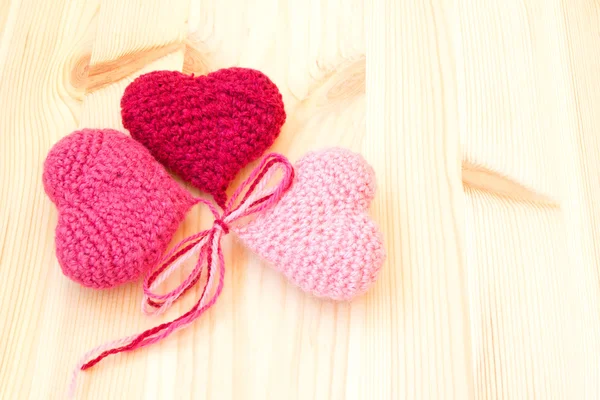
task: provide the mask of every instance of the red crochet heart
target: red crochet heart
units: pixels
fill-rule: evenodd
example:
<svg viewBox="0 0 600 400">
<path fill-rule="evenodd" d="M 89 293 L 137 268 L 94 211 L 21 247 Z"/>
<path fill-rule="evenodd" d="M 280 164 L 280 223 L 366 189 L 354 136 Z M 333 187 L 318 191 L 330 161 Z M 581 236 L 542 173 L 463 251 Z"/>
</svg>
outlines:
<svg viewBox="0 0 600 400">
<path fill-rule="evenodd" d="M 226 199 L 226 188 L 241 168 L 260 156 L 271 146 L 278 135 L 286 117 L 282 97 L 277 87 L 269 78 L 259 71 L 243 68 L 230 68 L 216 71 L 205 76 L 195 77 L 172 71 L 156 71 L 141 76 L 128 86 L 121 101 L 123 124 L 133 137 L 149 149 L 156 159 L 198 188 L 213 195 L 218 204 L 223 206 Z"/>
</svg>

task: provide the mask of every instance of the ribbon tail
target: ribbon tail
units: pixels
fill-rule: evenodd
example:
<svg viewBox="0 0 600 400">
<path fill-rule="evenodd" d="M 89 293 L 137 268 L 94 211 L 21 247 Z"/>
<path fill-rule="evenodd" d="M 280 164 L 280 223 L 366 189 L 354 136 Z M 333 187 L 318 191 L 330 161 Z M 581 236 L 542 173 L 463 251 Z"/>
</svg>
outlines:
<svg viewBox="0 0 600 400">
<path fill-rule="evenodd" d="M 199 300 L 185 313 L 172 321 L 164 323 L 138 334 L 104 344 L 90 351 L 85 355 L 74 372 L 71 384 L 70 392 L 74 393 L 78 371 L 86 370 L 92 367 L 108 356 L 128 351 L 132 351 L 155 343 L 165 338 L 174 332 L 186 327 L 210 308 L 216 302 L 222 291 L 224 284 L 224 259 L 220 245 L 220 235 L 213 232 L 207 245 L 211 247 L 207 254 L 207 278 Z M 213 288 L 216 279 L 218 279 L 218 284 L 212 295 L 208 297 Z M 197 263 L 201 264 L 205 261 L 200 259 Z"/>
</svg>

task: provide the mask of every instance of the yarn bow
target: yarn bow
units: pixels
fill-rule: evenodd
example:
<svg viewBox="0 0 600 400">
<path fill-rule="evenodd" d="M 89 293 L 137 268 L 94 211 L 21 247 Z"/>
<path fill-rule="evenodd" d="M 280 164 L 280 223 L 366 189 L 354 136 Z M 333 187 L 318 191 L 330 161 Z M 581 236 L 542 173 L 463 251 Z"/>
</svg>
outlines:
<svg viewBox="0 0 600 400">
<path fill-rule="evenodd" d="M 102 345 L 88 352 L 83 358 L 74 373 L 70 390 L 73 394 L 78 371 L 90 368 L 109 355 L 133 350 L 153 344 L 190 324 L 214 304 L 223 289 L 225 266 L 221 245 L 221 238 L 228 233 L 230 225 L 244 218 L 272 207 L 291 186 L 294 176 L 294 168 L 284 156 L 273 153 L 263 158 L 259 165 L 242 184 L 228 201 L 222 213 L 211 203 L 203 199 L 196 199 L 198 203 L 205 204 L 210 210 L 215 218 L 212 228 L 202 231 L 183 240 L 179 243 L 162 258 L 157 267 L 149 272 L 144 280 L 143 289 L 142 311 L 149 315 L 160 315 L 199 281 L 206 265 L 206 280 L 199 300 L 189 311 L 172 321 L 164 323 L 138 334 Z M 183 282 L 176 289 L 164 294 L 154 292 L 170 275 L 184 264 L 187 259 L 198 252 L 198 260 L 194 268 Z M 282 171 L 282 176 L 275 186 L 267 185 L 277 171 Z"/>
</svg>

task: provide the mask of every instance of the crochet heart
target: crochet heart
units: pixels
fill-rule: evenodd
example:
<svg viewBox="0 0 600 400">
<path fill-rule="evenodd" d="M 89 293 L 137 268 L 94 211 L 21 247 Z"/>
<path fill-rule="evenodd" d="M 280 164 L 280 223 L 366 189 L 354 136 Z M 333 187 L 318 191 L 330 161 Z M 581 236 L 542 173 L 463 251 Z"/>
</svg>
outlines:
<svg viewBox="0 0 600 400">
<path fill-rule="evenodd" d="M 59 215 L 56 230 L 56 254 L 64 274 L 82 285 L 95 288 L 108 288 L 136 279 L 146 270 L 157 263 L 187 211 L 195 202 L 191 195 L 177 184 L 143 146 L 123 133 L 108 129 L 100 130 L 84 129 L 73 133 L 60 140 L 50 151 L 44 163 L 43 182 L 46 193 L 58 208 Z"/>
<path fill-rule="evenodd" d="M 375 192 L 375 177 L 371 168 L 361 156 L 346 150 L 337 148 L 319 152 L 309 153 L 296 164 L 296 178 L 293 185 L 277 204 L 246 225 L 234 228 L 239 237 L 250 249 L 269 262 L 295 284 L 304 290 L 318 296 L 339 300 L 348 300 L 366 291 L 374 281 L 385 258 L 382 236 L 376 225 L 368 215 L 367 210 Z"/>
<path fill-rule="evenodd" d="M 278 135 L 286 117 L 282 97 L 276 85 L 266 76 L 259 71 L 243 68 L 230 68 L 216 71 L 205 76 L 195 77 L 172 71 L 156 71 L 140 76 L 127 87 L 121 101 L 123 124 L 133 137 L 147 147 L 158 161 L 198 188 L 213 195 L 217 203 L 223 207 L 226 199 L 225 190 L 241 168 L 260 156 L 271 146 Z"/>
</svg>

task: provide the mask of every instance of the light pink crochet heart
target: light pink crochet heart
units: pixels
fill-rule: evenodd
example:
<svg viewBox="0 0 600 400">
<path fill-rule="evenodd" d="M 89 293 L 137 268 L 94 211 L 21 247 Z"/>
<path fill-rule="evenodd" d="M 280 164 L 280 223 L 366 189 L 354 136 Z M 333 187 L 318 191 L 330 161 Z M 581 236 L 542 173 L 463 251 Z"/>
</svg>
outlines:
<svg viewBox="0 0 600 400">
<path fill-rule="evenodd" d="M 296 178 L 292 187 L 276 205 L 246 225 L 234 228 L 239 237 L 250 249 L 269 262 L 300 288 L 317 296 L 340 300 L 348 300 L 365 292 L 374 281 L 385 258 L 385 253 L 381 232 L 366 212 L 375 192 L 375 177 L 372 169 L 361 156 L 344 149 L 336 148 L 318 152 L 309 153 L 296 164 Z"/>
</svg>

